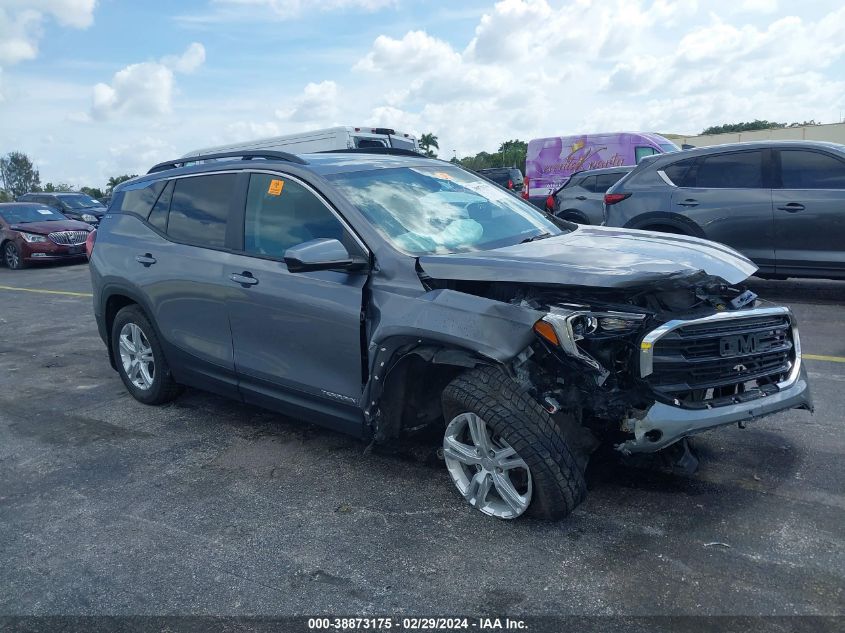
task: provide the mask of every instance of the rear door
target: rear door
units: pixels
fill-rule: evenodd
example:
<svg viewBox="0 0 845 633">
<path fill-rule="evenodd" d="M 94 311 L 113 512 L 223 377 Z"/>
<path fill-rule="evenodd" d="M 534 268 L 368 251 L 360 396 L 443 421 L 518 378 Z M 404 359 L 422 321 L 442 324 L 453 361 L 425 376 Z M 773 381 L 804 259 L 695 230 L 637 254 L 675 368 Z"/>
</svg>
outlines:
<svg viewBox="0 0 845 633">
<path fill-rule="evenodd" d="M 351 253 L 365 256 L 365 248 L 323 198 L 304 181 L 288 174 L 253 172 L 244 175 L 246 193 L 238 225 L 242 232 L 239 254 L 233 257 L 224 273 L 232 292 L 228 303 L 236 366 L 242 394 L 246 401 L 296 414 L 323 415 L 323 422 L 349 432 L 359 433 L 362 418 L 358 403 L 363 388 L 362 341 L 361 335 L 363 287 L 367 280 L 366 272 L 325 271 L 290 273 L 283 261 L 287 248 L 318 238 L 335 238 L 343 242 Z"/>
<path fill-rule="evenodd" d="M 226 258 L 228 221 L 236 191 L 237 173 L 217 173 L 178 178 L 170 181 L 163 189 L 148 218 L 150 229 L 146 240 L 136 239 L 126 254 L 134 271 L 132 277 L 150 300 L 155 321 L 168 346 L 168 358 L 180 380 L 192 385 L 237 397 L 238 393 L 234 372 L 234 361 L 226 298 L 233 290 L 223 274 Z"/>
<path fill-rule="evenodd" d="M 689 218 L 702 230 L 708 239 L 731 246 L 750 258 L 761 267 L 773 270 L 775 265 L 774 244 L 774 224 L 770 173 L 771 152 L 767 150 L 745 150 L 701 156 L 682 178 L 673 179 L 678 186 L 672 193 L 671 211 Z"/>
<path fill-rule="evenodd" d="M 793 274 L 821 274 L 831 271 L 838 276 L 845 275 L 845 160 L 823 151 L 804 149 L 780 149 L 778 155 L 779 174 L 773 194 L 775 221 L 775 245 L 778 273 Z"/>
</svg>

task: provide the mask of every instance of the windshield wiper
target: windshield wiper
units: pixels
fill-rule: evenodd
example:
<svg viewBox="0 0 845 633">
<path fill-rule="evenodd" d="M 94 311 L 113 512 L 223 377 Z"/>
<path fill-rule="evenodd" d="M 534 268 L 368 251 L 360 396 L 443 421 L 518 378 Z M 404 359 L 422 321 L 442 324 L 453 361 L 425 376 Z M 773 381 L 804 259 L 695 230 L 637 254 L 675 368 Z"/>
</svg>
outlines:
<svg viewBox="0 0 845 633">
<path fill-rule="evenodd" d="M 526 243 L 535 241 L 547 238 L 552 236 L 551 233 L 546 232 L 527 238 L 523 239 L 520 243 Z"/>
</svg>

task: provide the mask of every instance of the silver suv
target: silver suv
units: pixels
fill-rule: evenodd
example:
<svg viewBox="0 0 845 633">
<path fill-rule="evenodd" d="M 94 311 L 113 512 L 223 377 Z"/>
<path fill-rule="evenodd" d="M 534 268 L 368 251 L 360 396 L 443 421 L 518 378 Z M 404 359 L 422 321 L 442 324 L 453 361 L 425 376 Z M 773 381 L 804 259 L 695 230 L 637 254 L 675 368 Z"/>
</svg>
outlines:
<svg viewBox="0 0 845 633">
<path fill-rule="evenodd" d="M 508 520 L 529 512 L 548 519 L 568 515 L 586 496 L 584 470 L 592 450 L 605 441 L 624 454 L 685 447 L 687 435 L 785 410 L 812 406 L 794 318 L 785 307 L 756 307 L 755 296 L 741 286 L 756 267 L 736 251 L 701 240 L 559 222 L 485 179 L 449 163 L 391 149 L 375 154 L 355 150 L 297 156 L 276 152 L 206 155 L 204 164 L 165 163 L 118 187 L 90 255 L 95 317 L 110 360 L 130 393 L 141 402 L 158 405 L 175 398 L 184 384 L 297 416 L 372 441 L 385 441 L 429 427 L 440 431 L 447 474 L 468 503 L 483 513 Z"/>
</svg>

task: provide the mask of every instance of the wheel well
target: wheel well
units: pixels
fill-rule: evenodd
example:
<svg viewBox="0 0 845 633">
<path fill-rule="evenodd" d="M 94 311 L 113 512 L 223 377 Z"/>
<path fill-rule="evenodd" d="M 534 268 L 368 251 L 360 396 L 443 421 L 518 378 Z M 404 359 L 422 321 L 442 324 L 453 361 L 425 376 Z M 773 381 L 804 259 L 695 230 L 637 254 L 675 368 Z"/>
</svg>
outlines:
<svg viewBox="0 0 845 633">
<path fill-rule="evenodd" d="M 672 234 L 685 235 L 689 235 L 686 231 L 678 227 L 672 225 L 664 224 L 650 224 L 645 226 L 639 227 L 642 230 L 654 231 Z"/>
<path fill-rule="evenodd" d="M 559 213 L 559 217 L 563 219 L 569 219 L 571 218 L 581 224 L 590 224 L 590 223 L 586 216 L 579 211 L 572 209 L 567 209 Z"/>
<path fill-rule="evenodd" d="M 375 439 L 386 439 L 429 426 L 442 417 L 441 393 L 445 388 L 457 375 L 466 370 L 467 366 L 434 362 L 414 353 L 409 353 L 401 358 L 390 370 L 385 379 L 384 390 L 379 401 L 381 416 Z"/>
<path fill-rule="evenodd" d="M 110 361 L 113 367 L 115 366 L 115 360 L 113 357 L 112 343 L 111 339 L 113 323 L 118 312 L 125 307 L 132 305 L 137 305 L 136 301 L 124 295 L 114 294 L 109 297 L 106 302 L 104 315 L 105 319 L 107 343 L 108 352 Z"/>
</svg>

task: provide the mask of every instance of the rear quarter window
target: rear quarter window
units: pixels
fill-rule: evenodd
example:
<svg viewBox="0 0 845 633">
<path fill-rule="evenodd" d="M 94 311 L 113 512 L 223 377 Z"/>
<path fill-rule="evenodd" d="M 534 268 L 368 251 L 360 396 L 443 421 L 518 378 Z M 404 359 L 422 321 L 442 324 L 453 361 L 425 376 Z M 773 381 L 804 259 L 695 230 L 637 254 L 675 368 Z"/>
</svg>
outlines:
<svg viewBox="0 0 845 633">
<path fill-rule="evenodd" d="M 155 203 L 165 186 L 166 181 L 161 180 L 145 183 L 141 186 L 136 186 L 129 189 L 121 190 L 117 195 L 111 206 L 111 209 L 123 213 L 135 215 L 145 220 L 147 220 Z"/>
<path fill-rule="evenodd" d="M 663 168 L 663 171 L 670 180 L 678 187 L 695 187 L 694 168 L 697 159 L 688 159 L 676 162 Z"/>
</svg>

